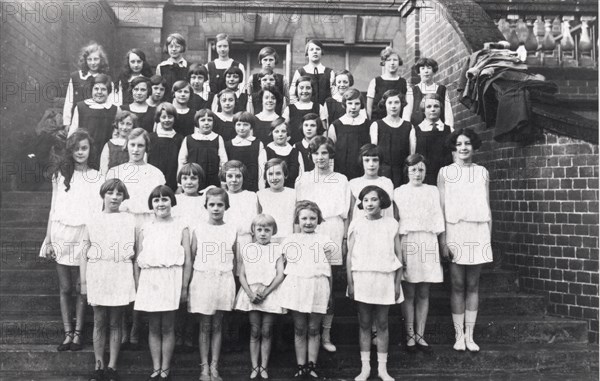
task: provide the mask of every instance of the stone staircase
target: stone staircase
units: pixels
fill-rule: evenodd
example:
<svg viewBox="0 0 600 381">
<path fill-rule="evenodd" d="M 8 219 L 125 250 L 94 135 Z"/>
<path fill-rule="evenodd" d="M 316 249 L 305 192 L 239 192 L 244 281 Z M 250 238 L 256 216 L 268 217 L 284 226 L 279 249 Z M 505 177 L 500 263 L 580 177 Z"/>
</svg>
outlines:
<svg viewBox="0 0 600 381">
<path fill-rule="evenodd" d="M 499 379 L 517 378 L 561 380 L 565 379 L 598 380 L 598 345 L 588 343 L 587 322 L 548 316 L 545 310 L 546 302 L 543 296 L 520 293 L 516 273 L 489 267 L 482 273 L 480 313 L 474 337 L 483 349 L 479 354 L 459 353 L 452 350 L 453 332 L 450 315 L 448 283 L 433 286 L 426 337 L 436 350 L 432 356 L 407 354 L 398 344 L 403 336 L 400 309 L 396 306 L 390 310 L 390 354 L 388 365 L 391 375 L 398 379 L 440 380 L 463 379 Z M 85 331 L 86 345 L 83 351 L 57 353 L 55 347 L 63 338 L 58 295 L 58 285 L 54 264 L 36 257 L 44 237 L 50 201 L 50 192 L 5 192 L 1 194 L 0 217 L 0 380 L 85 380 L 93 364 L 93 353 L 91 345 L 92 313 L 88 311 Z M 319 362 L 322 375 L 330 379 L 350 380 L 359 373 L 358 329 L 355 305 L 344 296 L 345 279 L 335 279 L 336 315 L 333 331 L 333 339 L 339 350 L 334 356 L 321 351 Z M 144 341 L 142 351 L 122 352 L 119 361 L 119 370 L 125 380 L 145 380 L 151 368 L 150 354 Z M 224 380 L 246 380 L 250 366 L 248 351 L 223 354 L 221 367 Z M 295 362 L 293 350 L 275 349 L 272 355 L 270 376 L 277 381 L 292 377 Z M 192 354 L 174 355 L 173 378 L 179 380 L 195 380 L 199 372 L 199 356 L 197 352 Z M 291 318 L 283 317 L 284 329 L 291 347 Z M 376 369 L 375 359 L 371 364 Z"/>
</svg>

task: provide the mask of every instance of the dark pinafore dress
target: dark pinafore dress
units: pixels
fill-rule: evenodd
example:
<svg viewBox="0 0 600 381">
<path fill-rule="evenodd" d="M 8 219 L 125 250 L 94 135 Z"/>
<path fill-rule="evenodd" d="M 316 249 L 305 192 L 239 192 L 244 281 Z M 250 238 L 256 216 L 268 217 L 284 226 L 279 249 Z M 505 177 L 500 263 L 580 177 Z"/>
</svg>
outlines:
<svg viewBox="0 0 600 381">
<path fill-rule="evenodd" d="M 124 110 L 129 111 L 136 115 L 138 120 L 138 126 L 150 133 L 154 132 L 155 117 L 156 107 L 149 106 L 146 112 L 142 113 L 131 111 L 131 104 L 123 104 L 120 109 Z"/>
<path fill-rule="evenodd" d="M 298 177 L 300 168 L 298 158 L 298 151 L 294 146 L 290 151 L 288 155 L 281 155 L 277 153 L 270 147 L 264 147 L 267 155 L 267 160 L 278 158 L 284 160 L 286 163 L 288 171 L 288 176 L 285 180 L 284 185 L 285 187 L 294 188 L 297 177 Z M 266 186 L 269 187 L 268 182 L 265 182 Z"/>
<path fill-rule="evenodd" d="M 381 150 L 383 154 L 383 159 L 380 168 L 380 174 L 391 179 L 395 188 L 408 182 L 403 169 L 405 159 L 410 155 L 410 134 L 412 126 L 409 122 L 405 121 L 398 127 L 394 128 L 390 126 L 382 120 L 377 120 L 378 142 L 378 146 Z"/>
<path fill-rule="evenodd" d="M 180 80 L 187 81 L 188 68 L 180 65 L 178 63 L 172 64 L 162 62 L 164 63 L 159 64 L 160 72 L 161 77 L 165 80 L 166 84 L 165 93 L 163 100 L 168 102 L 172 102 L 173 98 L 172 87 L 174 83 Z"/>
<path fill-rule="evenodd" d="M 342 103 L 331 97 L 325 101 L 327 108 L 329 121 L 332 122 L 338 119 L 344 115 L 345 115 L 346 111 L 342 104 Z"/>
<path fill-rule="evenodd" d="M 301 110 L 296 107 L 296 104 L 289 105 L 289 114 L 290 138 L 289 143 L 293 145 L 304 138 L 302 127 L 303 123 L 303 118 L 306 114 L 313 113 L 320 116 L 320 105 L 313 101 L 312 108 L 307 110 Z"/>
<path fill-rule="evenodd" d="M 374 120 L 383 119 L 387 114 L 385 107 L 379 108 L 379 103 L 383 96 L 386 91 L 394 89 L 399 91 L 404 95 L 406 95 L 407 89 L 407 84 L 405 79 L 401 78 L 394 80 L 384 80 L 381 76 L 375 77 L 375 92 L 373 100 L 372 113 L 371 117 L 373 121 Z M 406 106 L 402 103 L 402 107 Z"/>
<path fill-rule="evenodd" d="M 315 168 L 314 161 L 313 163 L 311 155 L 307 147 L 306 149 L 301 141 L 295 143 L 294 146 L 300 153 L 302 157 L 304 169 L 306 172 L 311 171 Z"/>
<path fill-rule="evenodd" d="M 113 143 L 109 140 L 107 143 L 109 150 L 109 160 L 108 167 L 109 169 L 128 162 L 129 160 L 129 156 L 126 147 L 121 146 Z"/>
<path fill-rule="evenodd" d="M 326 99 L 331 97 L 331 78 L 332 68 L 325 67 L 324 73 L 307 73 L 303 67 L 298 70 L 298 71 L 301 76 L 307 76 L 311 78 L 312 86 L 313 91 L 311 100 L 320 104 L 320 105 L 324 105 Z"/>
<path fill-rule="evenodd" d="M 222 121 L 219 117 L 215 115 L 213 122 L 213 131 L 221 136 L 225 142 L 229 141 L 236 137 L 235 124 L 233 121 Z"/>
<path fill-rule="evenodd" d="M 147 162 L 161 170 L 166 180 L 166 185 L 170 187 L 175 192 L 178 186 L 177 181 L 178 155 L 183 140 L 183 136 L 177 133 L 172 137 L 159 137 L 155 132 L 150 135 L 150 145 L 151 149 L 148 152 Z"/>
<path fill-rule="evenodd" d="M 222 69 L 218 69 L 213 61 L 209 62 L 207 65 L 209 76 L 209 80 L 210 92 L 214 94 L 218 94 L 222 90 L 226 88 L 225 77 L 225 73 L 229 67 L 239 67 L 240 63 L 234 60 L 230 66 L 226 68 Z"/>
<path fill-rule="evenodd" d="M 357 162 L 360 149 L 364 144 L 370 143 L 370 134 L 369 136 L 370 125 L 369 120 L 365 120 L 361 125 L 345 125 L 338 119 L 331 124 L 334 126 L 336 137 L 334 167 L 334 171 L 344 174 L 350 180 L 359 177 L 363 175 L 363 170 L 362 163 Z"/>
<path fill-rule="evenodd" d="M 234 146 L 231 140 L 225 143 L 225 147 L 227 154 L 229 160 L 237 160 L 242 162 L 247 168 L 247 176 L 244 177 L 243 182 L 243 189 L 254 192 L 258 191 L 259 172 L 258 163 L 258 159 L 260 147 L 260 140 L 255 138 L 249 146 Z"/>
<path fill-rule="evenodd" d="M 411 115 L 411 122 L 413 126 L 418 126 L 424 119 L 424 114 L 420 108 L 420 104 L 422 100 L 424 95 L 421 91 L 418 85 L 412 86 L 413 96 L 413 109 Z M 440 115 L 440 119 L 443 123 L 445 120 L 445 105 L 446 87 L 443 85 L 439 85 L 435 93 L 440 97 L 441 111 Z"/>
<path fill-rule="evenodd" d="M 195 130 L 194 115 L 195 117 L 195 109 L 189 108 L 187 113 L 183 114 L 177 113 L 176 114 L 175 120 L 173 128 L 176 132 L 184 137 L 193 134 Z"/>
<path fill-rule="evenodd" d="M 105 144 L 112 138 L 113 124 L 117 110 L 117 106 L 113 105 L 108 109 L 104 108 L 98 109 L 92 109 L 84 101 L 80 101 L 76 106 L 78 111 L 79 119 L 79 128 L 87 131 L 90 135 L 93 141 L 93 146 L 88 161 L 91 168 L 98 170 L 99 168 L 101 151 Z"/>
<path fill-rule="evenodd" d="M 445 143 L 451 132 L 449 125 L 444 125 L 444 131 L 439 131 L 436 127 L 431 131 L 422 131 L 417 124 L 415 127 L 416 143 L 416 152 L 424 156 L 428 163 L 426 170 L 426 175 L 424 183 L 436 186 L 437 184 L 437 176 L 440 169 L 445 166 L 452 164 L 452 153 Z"/>
<path fill-rule="evenodd" d="M 263 121 L 257 118 L 256 117 L 256 122 L 253 131 L 253 135 L 259 140 L 266 146 L 268 144 L 274 140 L 271 133 L 271 125 L 273 121 Z"/>
<path fill-rule="evenodd" d="M 211 185 L 219 187 L 221 183 L 219 178 L 220 158 L 218 154 L 219 146 L 219 136 L 212 140 L 197 140 L 189 136 L 186 140 L 186 145 L 188 153 L 187 162 L 190 163 L 197 163 L 202 167 L 206 175 L 206 186 Z"/>
</svg>

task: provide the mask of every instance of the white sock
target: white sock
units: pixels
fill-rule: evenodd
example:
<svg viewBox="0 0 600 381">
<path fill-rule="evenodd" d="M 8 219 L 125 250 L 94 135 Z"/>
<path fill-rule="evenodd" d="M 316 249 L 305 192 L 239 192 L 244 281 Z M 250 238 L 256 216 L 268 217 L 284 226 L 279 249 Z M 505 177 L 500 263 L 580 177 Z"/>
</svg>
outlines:
<svg viewBox="0 0 600 381">
<path fill-rule="evenodd" d="M 360 374 L 356 377 L 355 376 L 355 381 L 367 381 L 369 377 L 371 369 L 370 364 L 370 353 L 369 351 L 365 352 L 360 351 L 361 365 L 361 370 Z"/>
<path fill-rule="evenodd" d="M 454 326 L 455 332 L 455 341 L 454 347 L 453 345 L 454 350 L 461 351 L 465 350 L 464 324 L 465 320 L 465 314 L 452 314 L 452 318 Z"/>
<path fill-rule="evenodd" d="M 480 350 L 479 346 L 474 342 L 473 338 L 473 334 L 478 312 L 477 310 L 472 311 L 467 309 L 465 312 L 465 341 L 466 347 L 469 351 L 476 352 Z"/>
<path fill-rule="evenodd" d="M 387 369 L 387 353 L 377 353 L 378 365 L 378 375 L 382 380 L 383 381 L 394 381 L 394 378 L 393 378 L 388 374 Z"/>
</svg>

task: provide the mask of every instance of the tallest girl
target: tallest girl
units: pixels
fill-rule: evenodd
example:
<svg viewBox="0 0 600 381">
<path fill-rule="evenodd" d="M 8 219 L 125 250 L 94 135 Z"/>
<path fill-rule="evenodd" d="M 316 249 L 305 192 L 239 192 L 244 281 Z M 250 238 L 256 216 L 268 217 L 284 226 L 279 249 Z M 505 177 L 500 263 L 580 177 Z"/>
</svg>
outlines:
<svg viewBox="0 0 600 381">
<path fill-rule="evenodd" d="M 305 55 L 308 59 L 308 63 L 296 71 L 292 79 L 292 86 L 290 92 L 291 103 L 298 101 L 296 90 L 297 81 L 300 77 L 307 76 L 311 78 L 312 86 L 313 90 L 312 95 L 312 101 L 324 105 L 326 99 L 331 97 L 331 89 L 334 84 L 335 79 L 335 75 L 332 69 L 323 65 L 321 62 L 323 51 L 323 43 L 315 39 L 310 39 L 305 46 Z"/>
</svg>

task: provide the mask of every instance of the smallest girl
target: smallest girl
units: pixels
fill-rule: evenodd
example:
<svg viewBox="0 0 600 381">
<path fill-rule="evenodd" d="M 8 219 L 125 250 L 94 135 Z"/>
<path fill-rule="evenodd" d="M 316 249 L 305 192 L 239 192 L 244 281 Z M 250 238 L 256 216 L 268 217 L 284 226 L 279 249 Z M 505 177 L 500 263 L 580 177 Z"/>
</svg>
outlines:
<svg viewBox="0 0 600 381">
<path fill-rule="evenodd" d="M 286 177 L 284 185 L 290 188 L 294 188 L 297 177 L 301 175 L 304 171 L 302 157 L 296 148 L 288 144 L 289 128 L 282 117 L 272 121 L 271 134 L 274 140 L 266 146 L 259 156 L 259 168 L 262 170 L 265 166 L 267 160 L 278 158 L 285 161 L 288 171 L 288 176 Z M 262 180 L 259 184 L 259 189 L 263 189 L 269 184 Z"/>
<path fill-rule="evenodd" d="M 152 75 L 152 70 L 143 51 L 137 48 L 133 48 L 126 53 L 124 66 L 118 78 L 118 84 L 116 90 L 119 96 L 115 98 L 118 100 L 114 103 L 118 105 L 123 105 L 132 103 L 133 99 L 131 81 L 135 78 L 141 76 L 149 79 Z"/>
<path fill-rule="evenodd" d="M 399 52 L 389 47 L 387 47 L 381 51 L 381 60 L 380 65 L 383 66 L 383 74 L 370 81 L 367 92 L 367 114 L 371 120 L 376 120 L 381 119 L 386 115 L 384 110 L 378 107 L 381 98 L 386 91 L 394 89 L 405 95 L 407 92 L 407 85 L 406 80 L 400 77 L 399 69 L 403 62 L 400 56 Z M 409 109 L 403 103 L 403 108 L 405 111 Z M 404 120 L 410 120 L 409 118 Z"/>
<path fill-rule="evenodd" d="M 291 96 L 291 104 L 299 100 L 296 96 L 295 98 L 297 80 L 301 77 L 308 76 L 313 84 L 313 91 L 311 96 L 311 100 L 321 105 L 324 105 L 326 99 L 331 97 L 332 89 L 334 85 L 335 77 L 334 73 L 332 69 L 324 66 L 321 62 L 323 51 L 323 43 L 315 39 L 310 39 L 305 46 L 305 55 L 308 59 L 308 63 L 296 71 L 292 79 L 292 84 L 294 84 L 290 90 Z"/>
<path fill-rule="evenodd" d="M 336 247 L 328 236 L 316 232 L 317 227 L 323 220 L 322 214 L 317 204 L 311 201 L 302 200 L 297 203 L 294 215 L 294 223 L 299 226 L 300 232 L 292 234 L 282 242 L 281 249 L 287 264 L 284 271 L 286 277 L 280 287 L 279 292 L 281 307 L 291 310 L 293 315 L 295 338 L 294 342 L 297 365 L 297 370 L 293 377 L 306 377 L 314 379 L 320 378 L 316 372 L 320 341 L 320 328 L 322 319 L 327 310 L 331 289 L 331 267 L 328 259 Z"/>
<path fill-rule="evenodd" d="M 236 298 L 235 309 L 249 312 L 250 332 L 250 352 L 252 367 L 250 379 L 255 379 L 259 377 L 263 379 L 268 379 L 268 365 L 271 349 L 271 338 L 276 316 L 286 312 L 279 304 L 277 293 L 278 287 L 284 279 L 284 272 L 283 257 L 275 244 L 271 242 L 271 237 L 277 233 L 277 223 L 271 215 L 259 214 L 254 219 L 251 226 L 252 234 L 257 242 L 243 247 L 240 254 L 243 260 L 240 270 L 239 278 L 241 287 Z"/>
<path fill-rule="evenodd" d="M 193 91 L 191 86 L 186 80 L 176 81 L 172 88 L 173 98 L 173 105 L 176 111 L 176 117 L 174 127 L 173 127 L 176 132 L 185 137 L 194 133 L 194 120 L 195 110 L 189 107 L 190 98 Z"/>
<path fill-rule="evenodd" d="M 180 33 L 172 33 L 167 38 L 164 46 L 163 47 L 163 52 L 168 54 L 169 58 L 158 65 L 156 69 L 156 74 L 162 76 L 165 81 L 165 100 L 169 101 L 173 98 L 171 92 L 173 84 L 178 81 L 186 81 L 188 62 L 183 58 L 183 54 L 186 50 L 186 40 Z"/>
<path fill-rule="evenodd" d="M 103 147 L 100 159 L 100 171 L 102 174 L 106 174 L 110 168 L 114 167 L 127 162 L 129 159 L 126 144 L 128 137 L 133 128 L 137 127 L 137 116 L 131 112 L 121 110 L 117 112 L 115 119 L 115 128 L 117 133 L 115 137 L 111 138 Z"/>
<path fill-rule="evenodd" d="M 179 303 L 188 299 L 188 284 L 190 280 L 192 265 L 190 250 L 190 238 L 188 228 L 183 220 L 173 218 L 171 212 L 173 206 L 177 205 L 174 193 L 168 186 L 160 185 L 152 190 L 148 199 L 148 208 L 154 212 L 154 217 L 139 229 L 137 238 L 135 276 L 137 288 L 134 309 L 138 311 L 145 311 L 149 313 L 149 343 L 153 366 L 153 370 L 150 379 L 170 379 L 171 360 L 175 344 L 175 312 L 179 307 Z"/>
<path fill-rule="evenodd" d="M 365 216 L 352 220 L 348 232 L 348 251 L 347 262 L 348 296 L 356 301 L 358 305 L 360 330 L 359 335 L 361 364 L 361 372 L 354 380 L 365 381 L 369 378 L 370 367 L 371 328 L 374 319 L 377 330 L 377 343 L 378 375 L 384 381 L 394 381 L 387 371 L 387 357 L 389 340 L 388 321 L 389 306 L 403 302 L 401 283 L 401 248 L 396 219 L 382 216 L 382 209 L 391 207 L 391 200 L 387 192 L 376 186 L 364 187 L 359 196 L 359 208 L 365 211 Z"/>
<path fill-rule="evenodd" d="M 324 134 L 325 130 L 322 122 L 318 115 L 313 113 L 310 113 L 303 116 L 302 121 L 302 133 L 303 137 L 301 141 L 296 142 L 294 146 L 299 152 L 301 154 L 303 166 L 305 171 L 312 171 L 315 166 L 309 151 L 309 144 L 313 137 Z"/>
<path fill-rule="evenodd" d="M 146 101 L 148 105 L 152 107 L 156 107 L 165 100 L 166 82 L 160 75 L 155 75 L 150 78 L 150 84 L 151 88 L 150 95 Z"/>
</svg>

